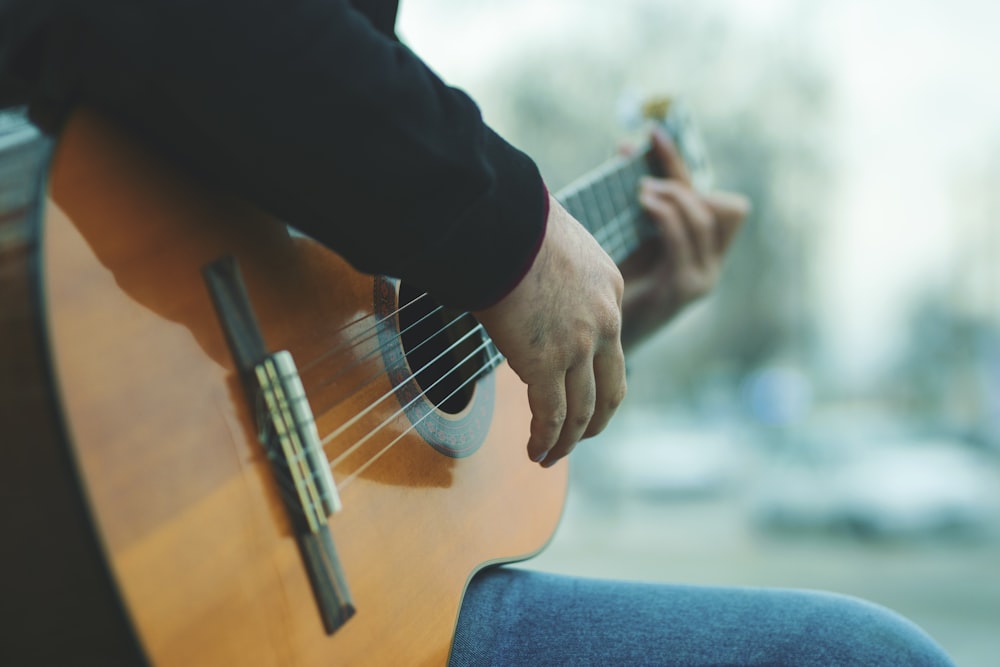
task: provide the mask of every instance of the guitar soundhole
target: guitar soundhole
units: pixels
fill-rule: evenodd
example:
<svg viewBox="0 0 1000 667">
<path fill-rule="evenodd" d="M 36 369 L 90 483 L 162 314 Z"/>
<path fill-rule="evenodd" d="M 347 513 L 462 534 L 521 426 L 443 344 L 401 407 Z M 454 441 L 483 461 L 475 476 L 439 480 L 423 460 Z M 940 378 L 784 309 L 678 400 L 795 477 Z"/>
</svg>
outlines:
<svg viewBox="0 0 1000 667">
<path fill-rule="evenodd" d="M 429 296 L 401 282 L 398 287 L 398 318 L 401 344 L 410 370 L 424 395 L 436 408 L 448 414 L 457 415 L 467 408 L 473 396 L 475 385 L 474 378 L 480 374 L 486 363 L 483 335 L 474 330 L 479 324 L 470 314 L 440 306 Z"/>
</svg>

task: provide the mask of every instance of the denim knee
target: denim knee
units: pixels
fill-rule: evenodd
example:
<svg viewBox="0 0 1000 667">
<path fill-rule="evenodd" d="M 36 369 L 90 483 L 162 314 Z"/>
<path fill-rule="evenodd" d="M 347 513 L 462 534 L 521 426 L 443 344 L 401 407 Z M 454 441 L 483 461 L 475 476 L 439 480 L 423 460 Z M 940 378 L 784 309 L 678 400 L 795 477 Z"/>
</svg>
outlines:
<svg viewBox="0 0 1000 667">
<path fill-rule="evenodd" d="M 803 598 L 785 608 L 795 611 L 799 618 L 785 629 L 785 639 L 775 643 L 777 664 L 856 665 L 877 665 L 881 667 L 911 667 L 952 666 L 953 662 L 933 640 L 917 625 L 887 608 L 854 597 L 828 593 L 794 592 L 789 594 Z"/>
</svg>

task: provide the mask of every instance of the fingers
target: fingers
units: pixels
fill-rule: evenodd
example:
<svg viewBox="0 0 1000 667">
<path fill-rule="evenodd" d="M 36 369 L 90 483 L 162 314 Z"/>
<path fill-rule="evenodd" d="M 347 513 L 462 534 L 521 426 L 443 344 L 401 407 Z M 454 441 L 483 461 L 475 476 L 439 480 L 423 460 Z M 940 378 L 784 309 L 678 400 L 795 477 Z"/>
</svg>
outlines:
<svg viewBox="0 0 1000 667">
<path fill-rule="evenodd" d="M 699 195 L 689 188 L 674 180 L 644 178 L 641 183 L 640 199 L 654 217 L 659 223 L 666 242 L 672 253 L 689 253 L 702 264 L 710 262 L 718 255 L 718 222 L 711 209 Z"/>
<path fill-rule="evenodd" d="M 581 363 L 567 370 L 564 388 L 555 383 L 546 387 L 528 386 L 529 405 L 532 412 L 531 436 L 528 446 L 529 457 L 547 468 L 570 453 L 581 439 L 594 436 L 604 430 L 624 398 L 626 390 L 624 375 L 624 355 L 620 342 L 616 339 L 613 345 L 600 354 L 591 362 Z"/>
<path fill-rule="evenodd" d="M 689 172 L 685 163 L 673 142 L 663 130 L 657 127 L 652 131 L 652 157 L 660 166 L 666 178 L 675 179 L 689 187 L 692 186 Z"/>
<path fill-rule="evenodd" d="M 750 209 L 750 201 L 745 197 L 736 193 L 716 192 L 702 195 L 694 193 L 688 169 L 674 143 L 662 128 L 654 128 L 652 135 L 652 157 L 661 167 L 666 179 L 643 179 L 663 185 L 673 181 L 686 187 L 670 187 L 660 193 L 674 199 L 682 210 L 695 215 L 691 220 L 694 224 L 685 226 L 695 234 L 694 240 L 700 252 L 713 251 L 725 251 Z M 710 240 L 711 245 L 704 244 Z M 704 216 L 707 209 L 708 217 Z M 709 224 L 703 224 L 707 219 Z"/>
<path fill-rule="evenodd" d="M 590 362 L 576 366 L 567 371 L 565 384 L 566 398 L 566 417 L 558 438 L 541 462 L 544 467 L 549 467 L 572 450 L 583 435 L 594 415 L 597 394 L 593 366 Z"/>
<path fill-rule="evenodd" d="M 688 264 L 693 258 L 693 248 L 683 219 L 679 210 L 673 202 L 661 192 L 658 187 L 648 183 L 648 179 L 644 179 L 641 184 L 639 198 L 640 204 L 655 223 L 663 240 L 663 244 L 672 260 L 679 264 Z"/>
<path fill-rule="evenodd" d="M 640 181 L 640 202 L 659 224 L 668 244 L 682 251 L 689 243 L 700 260 L 707 261 L 725 251 L 750 210 L 750 202 L 745 196 L 730 192 L 715 192 L 707 194 L 699 194 L 675 180 L 670 180 L 647 177 Z M 690 240 L 680 238 L 677 229 L 682 230 Z"/>
<path fill-rule="evenodd" d="M 536 463 L 544 460 L 561 434 L 567 415 L 566 390 L 564 381 L 560 377 L 547 384 L 529 384 L 527 391 L 529 405 L 532 415 L 530 427 L 530 435 L 527 447 L 529 458 Z"/>
<path fill-rule="evenodd" d="M 587 428 L 583 434 L 584 438 L 592 437 L 602 432 L 624 399 L 627 389 L 625 378 L 625 359 L 623 349 L 619 338 L 613 347 L 597 357 L 593 364 L 593 370 L 596 381 L 597 390 L 594 413 Z"/>
<path fill-rule="evenodd" d="M 740 194 L 727 192 L 715 192 L 703 196 L 703 200 L 714 215 L 717 221 L 717 240 L 720 250 L 725 251 L 735 234 L 750 211 L 751 205 L 749 199 Z"/>
</svg>

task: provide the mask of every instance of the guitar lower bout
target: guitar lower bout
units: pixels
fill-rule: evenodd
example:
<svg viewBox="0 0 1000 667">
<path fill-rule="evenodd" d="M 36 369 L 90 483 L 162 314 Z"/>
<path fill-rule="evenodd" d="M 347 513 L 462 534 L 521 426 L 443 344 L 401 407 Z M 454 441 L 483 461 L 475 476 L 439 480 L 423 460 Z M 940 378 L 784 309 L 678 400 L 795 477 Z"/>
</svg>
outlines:
<svg viewBox="0 0 1000 667">
<path fill-rule="evenodd" d="M 524 385 L 489 345 L 472 317 L 436 308 L 393 280 L 359 274 L 335 254 L 308 238 L 291 235 L 282 223 L 191 180 L 95 113 L 83 110 L 72 117 L 59 140 L 49 174 L 36 256 L 28 266 L 41 267 L 37 307 L 49 342 L 46 352 L 55 390 L 43 397 L 62 418 L 64 442 L 81 490 L 75 500 L 92 517 L 93 537 L 111 575 L 110 592 L 127 612 L 121 633 L 135 638 L 149 662 L 156 665 L 218 665 L 445 664 L 465 585 L 475 571 L 488 564 L 524 559 L 543 548 L 558 524 L 566 490 L 567 466 L 541 469 L 525 455 L 530 418 Z M 344 508 L 326 519 L 356 614 L 332 633 L 317 606 L 312 569 L 303 558 L 298 520 L 287 511 L 287 495 L 298 492 L 274 476 L 271 451 L 261 444 L 258 404 L 248 400 L 243 377 L 201 274 L 204 267 L 227 255 L 238 263 L 257 319 L 263 349 L 290 353 L 313 417 L 321 467 L 326 466 Z M 296 394 L 278 381 L 271 392 Z M 76 618 L 58 618 L 54 625 L 78 623 Z"/>
</svg>

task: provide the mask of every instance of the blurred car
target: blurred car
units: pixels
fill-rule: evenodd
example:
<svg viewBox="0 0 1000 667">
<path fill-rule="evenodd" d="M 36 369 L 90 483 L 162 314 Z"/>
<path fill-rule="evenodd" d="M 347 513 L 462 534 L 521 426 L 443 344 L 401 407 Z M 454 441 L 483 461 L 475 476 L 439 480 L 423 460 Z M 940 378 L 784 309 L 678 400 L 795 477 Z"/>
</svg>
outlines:
<svg viewBox="0 0 1000 667">
<path fill-rule="evenodd" d="M 842 460 L 780 465 L 773 470 L 757 495 L 753 510 L 756 524 L 766 530 L 787 532 L 804 531 L 844 532 L 869 538 L 984 537 L 1000 533 L 1000 474 L 996 461 L 959 443 L 936 441 L 912 441 L 852 448 Z"/>
</svg>

